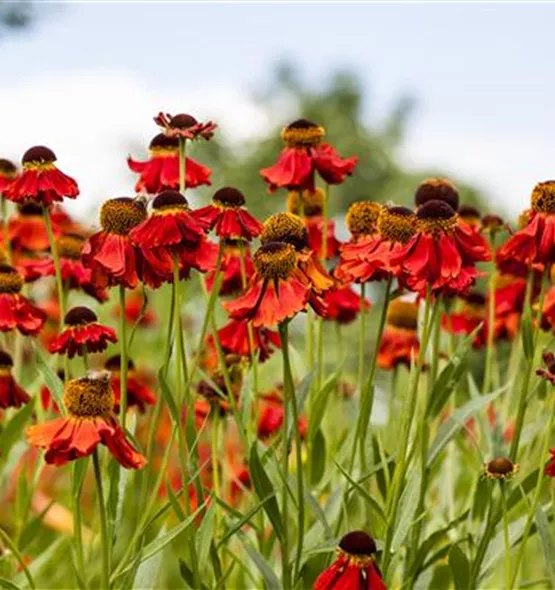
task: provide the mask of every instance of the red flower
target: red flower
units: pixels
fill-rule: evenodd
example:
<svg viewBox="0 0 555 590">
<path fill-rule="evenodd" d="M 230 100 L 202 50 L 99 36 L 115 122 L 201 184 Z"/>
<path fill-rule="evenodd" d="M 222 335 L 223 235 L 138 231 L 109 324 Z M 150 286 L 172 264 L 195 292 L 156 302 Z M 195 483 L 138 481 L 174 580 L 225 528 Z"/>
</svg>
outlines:
<svg viewBox="0 0 555 590">
<path fill-rule="evenodd" d="M 101 302 L 107 301 L 108 295 L 104 289 L 96 287 L 92 281 L 92 270 L 83 266 L 81 255 L 86 238 L 78 234 L 64 234 L 57 239 L 56 244 L 62 278 L 65 285 L 72 289 L 79 289 Z M 46 276 L 55 276 L 55 265 L 52 257 L 50 255 L 37 259 L 32 259 L 22 262 L 20 266 L 26 281 L 33 281 Z"/>
<path fill-rule="evenodd" d="M 218 337 L 223 350 L 227 354 L 233 354 L 245 357 L 250 358 L 250 349 L 248 327 L 248 321 L 236 321 L 232 320 L 218 331 Z M 275 350 L 281 348 L 281 341 L 278 333 L 263 327 L 252 327 L 253 349 L 254 354 L 259 354 L 258 359 L 261 363 L 268 359 Z"/>
<path fill-rule="evenodd" d="M 44 146 L 35 146 L 26 151 L 22 159 L 23 171 L 9 186 L 5 194 L 6 198 L 18 203 L 30 199 L 44 206 L 48 206 L 57 201 L 62 201 L 64 197 L 75 198 L 80 193 L 75 180 L 58 170 L 54 163 L 57 158 L 52 150 Z"/>
<path fill-rule="evenodd" d="M 393 258 L 413 236 L 416 230 L 416 220 L 412 211 L 404 207 L 395 207 L 385 208 L 371 202 L 360 202 L 352 204 L 347 215 L 347 224 L 353 236 L 350 242 L 343 244 L 340 248 L 340 260 L 335 272 L 336 278 L 343 284 L 354 282 L 360 283 L 383 280 L 400 273 L 399 263 L 393 263 Z"/>
<path fill-rule="evenodd" d="M 352 287 L 347 286 L 332 290 L 326 293 L 324 298 L 328 309 L 326 317 L 327 320 L 333 320 L 341 324 L 347 324 L 353 322 L 361 311 L 361 297 Z M 371 306 L 368 300 L 364 298 L 364 308 L 367 309 Z"/>
<path fill-rule="evenodd" d="M 146 209 L 142 201 L 124 197 L 109 200 L 104 203 L 101 210 L 100 219 L 102 230 L 89 237 L 88 241 L 83 248 L 82 255 L 83 264 L 92 270 L 92 281 L 98 287 L 121 285 L 131 290 L 137 286 L 142 268 L 145 264 L 138 248 L 134 246 L 129 235 L 130 231 L 146 219 Z"/>
<path fill-rule="evenodd" d="M 23 279 L 19 272 L 12 267 L 5 265 L 0 265 L 0 331 L 9 331 L 17 328 L 23 335 L 36 335 L 44 325 L 46 318 L 44 311 L 31 304 L 20 292 L 23 286 Z"/>
<path fill-rule="evenodd" d="M 434 294 L 442 293 L 449 295 L 455 295 L 467 292 L 474 283 L 478 275 L 475 262 L 490 260 L 490 252 L 486 241 L 476 230 L 458 218 L 453 209 L 444 201 L 432 200 L 427 202 L 417 210 L 418 231 L 400 250 L 391 256 L 391 264 L 400 266 L 401 274 L 401 281 L 412 290 L 424 296 L 429 285 Z"/>
<path fill-rule="evenodd" d="M 476 292 L 472 292 L 461 298 L 462 305 L 459 311 L 443 315 L 441 322 L 442 327 L 446 332 L 454 334 L 462 334 L 466 335 L 470 334 L 481 324 L 483 324 L 481 330 L 476 334 L 473 346 L 477 348 L 484 346 L 488 340 L 485 332 L 486 308 L 486 301 L 483 295 Z"/>
<path fill-rule="evenodd" d="M 48 250 L 50 245 L 45 225 L 42 206 L 32 201 L 28 201 L 18 205 L 18 211 L 10 217 L 8 224 L 8 231 L 13 250 L 18 251 L 24 251 L 39 252 Z M 60 234 L 58 229 L 53 223 L 53 228 L 55 235 Z"/>
<path fill-rule="evenodd" d="M 96 314 L 87 307 L 73 307 L 66 315 L 64 319 L 66 327 L 50 345 L 48 350 L 53 354 L 67 354 L 68 358 L 73 358 L 77 353 L 80 357 L 86 352 L 94 353 L 104 351 L 108 346 L 108 342 L 117 343 L 117 337 L 115 331 L 111 328 L 98 323 Z"/>
<path fill-rule="evenodd" d="M 16 178 L 18 173 L 17 168 L 12 162 L 6 159 L 0 158 L 0 195 L 4 193 L 13 182 Z"/>
<path fill-rule="evenodd" d="M 306 308 L 311 292 L 311 286 L 297 266 L 297 256 L 292 246 L 282 242 L 271 242 L 263 245 L 259 248 L 254 257 L 255 272 L 251 278 L 246 292 L 235 300 L 223 304 L 230 314 L 231 319 L 238 320 L 252 320 L 255 327 L 272 327 L 290 318 Z"/>
<path fill-rule="evenodd" d="M 165 134 L 170 137 L 175 137 L 187 140 L 193 140 L 200 138 L 207 140 L 211 139 L 217 126 L 212 120 L 205 123 L 198 122 L 193 116 L 186 114 L 171 115 L 160 112 L 154 119 L 155 123 L 164 129 Z"/>
<path fill-rule="evenodd" d="M 280 431 L 283 422 L 284 412 L 283 400 L 281 391 L 277 390 L 265 395 L 260 396 L 258 402 L 258 416 L 257 437 L 263 440 L 268 438 Z M 301 434 L 301 438 L 305 438 L 307 427 L 307 422 L 305 416 L 299 416 L 298 426 Z"/>
<path fill-rule="evenodd" d="M 432 200 L 438 200 L 447 203 L 454 211 L 458 211 L 459 207 L 459 195 L 456 186 L 449 180 L 445 178 L 435 177 L 431 177 L 423 181 L 416 190 L 414 197 L 415 205 L 419 207 Z"/>
<path fill-rule="evenodd" d="M 545 474 L 550 477 L 555 477 L 555 448 L 549 450 L 551 457 L 549 463 L 546 465 L 545 470 Z"/>
<path fill-rule="evenodd" d="M 106 445 L 113 456 L 123 467 L 139 469 L 145 466 L 146 458 L 137 452 L 129 442 L 114 413 L 114 396 L 107 373 L 98 377 L 88 377 L 67 381 L 64 390 L 64 404 L 68 412 L 67 416 L 57 418 L 50 422 L 29 427 L 27 431 L 27 441 L 33 446 L 46 449 L 45 459 L 48 464 L 63 465 L 70 461 L 89 456 L 100 443 Z"/>
<path fill-rule="evenodd" d="M 133 360 L 128 359 L 127 386 L 127 407 L 137 406 L 140 412 L 144 413 L 147 405 L 154 405 L 156 402 L 156 397 L 151 388 L 151 379 L 147 375 L 136 370 Z M 121 359 L 120 355 L 116 355 L 109 358 L 105 364 L 105 369 L 111 372 L 110 380 L 112 388 L 114 392 L 114 407 L 116 412 L 119 412 L 119 407 L 121 396 Z"/>
<path fill-rule="evenodd" d="M 283 187 L 290 189 L 307 189 L 313 191 L 315 187 L 315 180 L 314 176 L 317 171 L 327 184 L 340 184 L 353 172 L 358 160 L 356 156 L 345 160 L 339 156 L 331 145 L 321 142 L 325 133 L 324 128 L 304 119 L 300 119 L 286 126 L 281 134 L 286 146 L 281 153 L 275 165 L 261 170 L 260 172 L 271 191 Z"/>
<path fill-rule="evenodd" d="M 305 218 L 305 223 L 307 230 L 307 238 L 309 247 L 314 251 L 319 258 L 323 258 L 324 250 L 324 222 L 323 217 L 319 216 Z M 330 218 L 327 223 L 326 259 L 329 260 L 337 256 L 339 248 L 341 244 L 339 240 L 335 237 L 335 222 Z"/>
<path fill-rule="evenodd" d="M 534 187 L 531 197 L 531 210 L 527 218 L 526 225 L 513 234 L 503 246 L 498 250 L 497 259 L 501 269 L 514 272 L 515 265 L 522 265 L 537 270 L 541 270 L 555 261 L 555 180 L 539 183 Z"/>
<path fill-rule="evenodd" d="M 135 160 L 129 156 L 127 162 L 130 169 L 140 175 L 135 186 L 135 191 L 156 194 L 165 190 L 179 188 L 179 156 L 178 139 L 174 137 L 169 137 L 161 133 L 155 136 L 151 141 L 149 146 L 150 158 L 143 162 Z M 187 156 L 185 170 L 185 179 L 187 188 L 193 188 L 203 185 L 211 185 L 210 176 L 213 171 Z"/>
<path fill-rule="evenodd" d="M 262 224 L 247 211 L 243 194 L 238 190 L 232 187 L 224 187 L 215 193 L 212 200 L 213 204 L 207 206 L 192 212 L 192 214 L 202 226 L 216 231 L 216 235 L 221 238 L 250 240 L 259 235 L 262 229 Z"/>
<path fill-rule="evenodd" d="M 10 355 L 3 351 L 0 351 L 0 408 L 5 409 L 11 407 L 18 408 L 30 401 L 30 397 L 20 386 L 15 380 L 12 374 L 13 361 Z"/>
<path fill-rule="evenodd" d="M 541 323 L 542 329 L 547 330 L 555 330 L 555 286 L 551 286 L 547 291 L 545 295 L 542 312 Z"/>
<path fill-rule="evenodd" d="M 138 325 L 142 327 L 154 327 L 158 322 L 158 318 L 152 306 L 149 306 L 147 299 L 136 290 L 133 290 L 127 295 L 125 303 L 125 318 L 128 324 L 133 325 L 138 322 Z M 114 310 L 114 317 L 119 318 L 121 314 L 121 310 L 118 305 Z"/>
<path fill-rule="evenodd" d="M 223 251 L 220 270 L 223 275 L 221 281 L 219 295 L 224 296 L 234 294 L 243 291 L 243 275 L 241 267 L 241 248 L 243 249 L 243 253 L 245 269 L 245 278 L 248 282 L 248 277 L 252 276 L 254 270 L 254 266 L 250 252 L 249 245 L 239 240 L 226 240 L 223 241 Z M 207 287 L 211 292 L 215 277 L 215 271 L 210 271 L 206 277 L 206 283 Z"/>
<path fill-rule="evenodd" d="M 338 551 L 338 556 L 334 563 L 320 574 L 314 584 L 313 590 L 387 590 L 380 571 L 373 557 L 377 550 L 374 540 L 363 531 L 353 531 L 344 536 L 339 542 Z"/>
<path fill-rule="evenodd" d="M 417 332 L 418 305 L 414 303 L 397 299 L 390 302 L 387 315 L 387 323 L 379 347 L 377 363 L 381 369 L 393 369 L 400 365 L 410 366 L 412 359 L 418 355 L 419 349 L 419 342 Z"/>
<path fill-rule="evenodd" d="M 498 340 L 502 339 L 513 340 L 518 333 L 525 300 L 526 286 L 526 280 L 520 277 L 507 274 L 496 275 L 495 294 L 495 310 L 494 339 Z M 488 321 L 486 317 L 486 323 L 484 328 L 487 342 Z M 489 304 L 489 293 L 486 302 L 486 308 Z"/>
<path fill-rule="evenodd" d="M 60 414 L 60 410 L 57 403 L 54 400 L 54 398 L 49 388 L 45 385 L 43 385 L 40 390 L 40 397 L 43 409 L 46 411 L 52 410 L 51 411 L 56 414 Z M 65 371 L 61 368 L 57 373 L 58 378 L 63 382 L 65 382 Z"/>
</svg>

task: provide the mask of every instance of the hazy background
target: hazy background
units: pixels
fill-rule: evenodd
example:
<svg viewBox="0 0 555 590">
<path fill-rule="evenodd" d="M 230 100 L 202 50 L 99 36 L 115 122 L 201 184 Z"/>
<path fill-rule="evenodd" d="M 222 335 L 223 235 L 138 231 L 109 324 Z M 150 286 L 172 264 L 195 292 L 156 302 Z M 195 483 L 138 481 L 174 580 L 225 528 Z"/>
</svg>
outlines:
<svg viewBox="0 0 555 590">
<path fill-rule="evenodd" d="M 237 184 L 260 214 L 276 204 L 268 199 L 256 169 L 272 163 L 280 148 L 279 127 L 302 115 L 326 126 L 329 140 L 346 156 L 360 152 L 362 161 L 356 175 L 335 193 L 334 205 L 337 212 L 352 200 L 364 197 L 407 201 L 419 179 L 432 172 L 446 173 L 465 186 L 465 199 L 478 198 L 513 215 L 527 205 L 532 184 L 555 175 L 555 45 L 552 40 L 555 5 L 365 4 L 169 4 L 157 3 L 0 4 L 0 16 L 23 28 L 3 26 L 0 30 L 0 156 L 19 160 L 25 148 L 41 142 L 56 150 L 60 167 L 79 181 L 83 197 L 71 209 L 84 213 L 106 198 L 132 193 L 133 179 L 126 167 L 127 152 L 141 157 L 157 129 L 151 119 L 159 110 L 188 112 L 201 119 L 214 119 L 220 124 L 219 143 L 195 146 L 195 157 L 215 168 L 215 183 Z M 212 193 L 204 189 L 200 199 Z"/>
</svg>

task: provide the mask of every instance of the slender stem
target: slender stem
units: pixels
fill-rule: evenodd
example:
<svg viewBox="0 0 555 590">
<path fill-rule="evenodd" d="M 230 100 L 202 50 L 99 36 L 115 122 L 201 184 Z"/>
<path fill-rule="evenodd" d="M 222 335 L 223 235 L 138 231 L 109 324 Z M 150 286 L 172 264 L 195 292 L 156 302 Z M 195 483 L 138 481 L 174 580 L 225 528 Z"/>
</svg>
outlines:
<svg viewBox="0 0 555 590">
<path fill-rule="evenodd" d="M 307 342 L 307 364 L 311 373 L 313 373 L 314 369 L 314 319 L 312 310 L 308 307 L 306 314 L 306 320 Z"/>
<path fill-rule="evenodd" d="M 222 498 L 221 490 L 218 456 L 219 456 L 219 431 L 220 411 L 218 402 L 211 405 L 212 429 L 212 466 L 213 488 L 214 493 L 217 498 Z M 216 536 L 218 531 L 218 503 L 215 501 L 215 524 L 214 528 Z"/>
<path fill-rule="evenodd" d="M 484 394 L 490 391 L 492 386 L 493 372 L 493 365 L 495 354 L 494 332 L 495 314 L 495 296 L 496 274 L 495 262 L 492 263 L 493 268 L 489 280 L 488 321 L 487 343 L 486 356 L 486 361 L 484 378 L 482 390 Z M 495 258 L 495 233 L 491 232 L 490 246 L 493 258 Z"/>
<path fill-rule="evenodd" d="M 316 352 L 317 356 L 317 368 L 316 391 L 319 391 L 322 386 L 324 375 L 324 357 L 323 353 L 324 325 L 323 318 L 317 317 L 317 324 L 318 328 L 317 333 L 317 348 Z M 329 196 L 330 186 L 326 184 L 326 189 L 324 193 L 322 212 L 323 227 L 322 232 L 322 249 L 321 253 L 322 263 L 323 265 L 327 259 L 328 247 L 329 206 Z"/>
<path fill-rule="evenodd" d="M 119 336 L 120 342 L 120 419 L 123 429 L 125 429 L 128 403 L 127 381 L 128 373 L 128 359 L 127 336 L 127 325 L 125 315 L 125 287 L 119 284 L 119 303 L 121 311 L 120 318 L 120 332 Z"/>
<path fill-rule="evenodd" d="M 184 193 L 186 189 L 186 140 L 183 138 L 179 138 L 178 142 L 179 150 L 179 189 L 181 193 Z"/>
<path fill-rule="evenodd" d="M 282 347 L 284 387 L 284 417 L 288 412 L 288 405 L 290 405 L 293 422 L 293 430 L 295 437 L 297 488 L 298 522 L 298 535 L 294 574 L 296 580 L 300 572 L 301 560 L 303 548 L 305 519 L 304 508 L 304 489 L 302 455 L 302 444 L 301 437 L 298 425 L 299 420 L 298 411 L 298 402 L 292 375 L 289 351 L 288 328 L 288 322 L 284 322 L 279 325 L 279 329 Z M 287 449 L 287 442 L 288 432 L 284 429 L 284 433 Z M 286 516 L 284 513 L 284 521 Z"/>
<path fill-rule="evenodd" d="M 362 395 L 362 391 L 364 382 L 364 359 L 366 336 L 366 311 L 364 306 L 365 298 L 365 290 L 366 286 L 363 282 L 360 286 L 360 303 L 359 326 L 359 339 L 358 362 L 358 387 L 359 395 Z M 379 349 L 379 342 L 378 347 Z"/>
<path fill-rule="evenodd" d="M 58 252 L 51 221 L 50 212 L 48 207 L 44 207 L 44 217 L 46 229 L 49 241 L 52 258 L 55 270 L 55 275 L 57 287 L 60 310 L 60 332 L 63 330 L 66 311 L 65 306 L 65 301 L 63 283 L 60 262 Z"/>
<path fill-rule="evenodd" d="M 506 494 L 505 483 L 500 479 L 499 484 L 502 503 L 503 519 L 503 530 L 505 554 L 505 590 L 511 590 L 512 587 L 511 582 L 511 550 L 509 530 L 509 525 L 507 501 Z"/>
<path fill-rule="evenodd" d="M 82 576 L 85 588 L 87 588 L 87 582 L 84 555 L 82 535 L 82 521 L 81 498 L 82 484 L 76 493 L 72 494 L 73 511 L 73 536 L 76 548 L 77 566 L 80 576 Z M 76 467 L 79 462 L 75 461 L 72 467 L 72 478 L 76 478 Z"/>
<path fill-rule="evenodd" d="M 7 201 L 1 193 L 0 196 L 1 210 L 3 229 L 3 241 L 7 259 L 8 260 L 8 264 L 12 265 L 12 257 L 11 242 L 9 236 L 8 220 L 7 205 Z"/>
<path fill-rule="evenodd" d="M 282 335 L 282 328 L 280 324 L 280 338 L 282 338 L 282 349 L 284 380 L 284 393 L 283 412 L 282 435 L 282 464 L 283 476 L 285 481 L 282 492 L 282 503 L 283 537 L 281 546 L 282 560 L 282 582 L 284 590 L 288 590 L 291 586 L 291 576 L 289 560 L 289 541 L 288 486 L 289 460 L 289 443 L 288 439 L 289 421 L 288 396 L 289 392 L 288 381 L 285 377 L 286 369 L 286 363 L 285 358 L 288 353 L 287 342 L 287 328 L 285 323 L 285 331 Z"/>
<path fill-rule="evenodd" d="M 188 386 L 189 384 L 187 360 L 183 335 L 183 328 L 181 318 L 181 301 L 179 285 L 180 280 L 179 273 L 179 263 L 176 255 L 174 254 L 173 276 L 173 280 L 175 291 L 175 323 L 176 347 L 178 370 L 180 366 L 185 380 Z M 178 404 L 180 408 L 183 401 L 183 392 L 180 387 L 178 390 Z M 190 388 L 186 386 L 184 394 L 188 406 Z"/>
<path fill-rule="evenodd" d="M 103 488 L 102 477 L 98 453 L 98 449 L 93 450 L 93 461 L 98 503 L 100 525 L 101 531 L 102 559 L 102 588 L 106 589 L 110 589 L 110 543 L 108 533 L 107 519 Z"/>
</svg>

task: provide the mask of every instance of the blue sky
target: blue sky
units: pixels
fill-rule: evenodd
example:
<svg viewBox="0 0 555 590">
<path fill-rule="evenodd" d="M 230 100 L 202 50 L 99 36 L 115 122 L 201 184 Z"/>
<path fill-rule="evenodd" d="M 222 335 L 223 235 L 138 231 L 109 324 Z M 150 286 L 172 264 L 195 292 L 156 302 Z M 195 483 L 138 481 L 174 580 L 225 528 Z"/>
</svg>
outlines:
<svg viewBox="0 0 555 590">
<path fill-rule="evenodd" d="M 223 132 L 251 135 L 270 123 L 251 101 L 249 93 L 265 82 L 272 67 L 281 57 L 295 60 L 310 81 L 318 85 L 336 67 L 348 66 L 360 74 L 366 87 L 365 113 L 369 122 L 376 122 L 401 93 L 417 97 L 417 107 L 401 154 L 405 162 L 414 167 L 438 165 L 485 188 L 492 198 L 516 212 L 525 206 L 533 183 L 555 175 L 554 57 L 553 28 L 555 5 L 443 4 L 161 4 L 124 3 L 45 5 L 42 18 L 31 32 L 4 39 L 0 45 L 3 75 L 0 84 L 0 151 L 15 157 L 31 143 L 49 143 L 58 153 L 60 165 L 77 176 L 90 202 L 109 196 L 114 191 L 130 191 L 124 156 L 130 143 L 145 144 L 155 130 L 150 119 L 159 109 L 177 109 L 220 118 Z"/>
</svg>

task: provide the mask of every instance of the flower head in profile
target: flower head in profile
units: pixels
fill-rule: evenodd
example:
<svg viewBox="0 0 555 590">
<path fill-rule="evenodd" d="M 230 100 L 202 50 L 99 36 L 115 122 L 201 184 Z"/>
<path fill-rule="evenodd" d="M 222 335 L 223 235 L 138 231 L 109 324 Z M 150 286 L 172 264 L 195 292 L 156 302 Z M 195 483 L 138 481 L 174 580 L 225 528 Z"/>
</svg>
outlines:
<svg viewBox="0 0 555 590">
<path fill-rule="evenodd" d="M 9 160 L 0 157 L 0 194 L 3 194 L 16 178 L 18 174 L 17 168 L 15 164 Z"/>
<path fill-rule="evenodd" d="M 18 408 L 30 401 L 30 397 L 16 381 L 12 373 L 13 364 L 12 357 L 4 351 L 0 350 L 0 408 L 6 409 L 11 407 Z"/>
<path fill-rule="evenodd" d="M 524 226 L 513 234 L 497 252 L 497 260 L 501 268 L 520 264 L 530 269 L 541 270 L 555 262 L 555 181 L 551 180 L 538 183 L 533 189 L 531 197 L 531 209 L 524 220 Z"/>
<path fill-rule="evenodd" d="M 222 348 L 226 354 L 233 354 L 250 360 L 251 350 L 249 335 L 248 322 L 231 320 L 218 331 L 218 335 Z M 257 355 L 260 363 L 266 361 L 273 353 L 273 352 L 281 347 L 281 341 L 278 332 L 270 330 L 264 327 L 252 327 L 252 352 Z"/>
<path fill-rule="evenodd" d="M 82 357 L 86 352 L 95 353 L 104 351 L 108 346 L 109 341 L 113 343 L 117 342 L 117 336 L 115 331 L 111 327 L 100 324 L 95 313 L 87 307 L 80 306 L 75 307 L 68 311 L 64 319 L 65 328 L 51 343 L 48 350 L 53 354 L 66 354 L 69 358 L 73 358 L 76 354 Z"/>
<path fill-rule="evenodd" d="M 145 413 L 146 407 L 156 404 L 156 397 L 151 387 L 152 383 L 151 377 L 143 372 L 137 370 L 132 359 L 129 359 L 127 370 L 127 407 L 137 407 L 140 413 Z M 120 355 L 114 355 L 107 360 L 104 366 L 106 370 L 110 372 L 110 380 L 112 388 L 114 392 L 114 407 L 116 412 L 119 411 L 121 395 L 121 359 Z"/>
<path fill-rule="evenodd" d="M 458 190 L 454 184 L 449 180 L 445 178 L 433 177 L 424 180 L 416 190 L 414 198 L 416 207 L 419 207 L 432 200 L 438 200 L 447 203 L 456 212 L 459 207 L 459 197 Z"/>
<path fill-rule="evenodd" d="M 390 370 L 402 365 L 409 367 L 412 361 L 419 354 L 419 341 L 417 332 L 418 316 L 418 306 L 415 302 L 396 299 L 391 301 L 388 307 L 386 324 L 379 347 L 377 363 L 380 368 Z"/>
<path fill-rule="evenodd" d="M 350 286 L 346 286 L 330 290 L 325 295 L 325 301 L 327 305 L 327 314 L 325 319 L 329 321 L 334 321 L 342 325 L 351 323 L 356 319 L 361 310 L 361 304 L 365 310 L 371 307 L 367 299 L 361 300 L 361 296 Z"/>
<path fill-rule="evenodd" d="M 17 206 L 16 211 L 10 217 L 8 224 L 8 231 L 13 250 L 16 252 L 31 252 L 35 253 L 45 251 L 49 249 L 50 245 L 43 214 L 43 207 L 39 204 L 33 201 L 25 201 Z M 53 222 L 53 231 L 55 236 L 60 235 L 60 228 Z"/>
<path fill-rule="evenodd" d="M 22 159 L 22 172 L 7 188 L 5 194 L 6 198 L 17 203 L 29 200 L 46 207 L 67 198 L 77 198 L 79 191 L 76 181 L 62 172 L 54 165 L 57 159 L 55 154 L 50 148 L 43 146 L 34 146 L 25 152 Z"/>
<path fill-rule="evenodd" d="M 337 551 L 337 558 L 330 566 L 319 575 L 313 586 L 313 590 L 387 590 L 379 568 L 375 560 L 377 550 L 375 542 L 370 535 L 363 531 L 352 531 L 344 536 L 340 540 Z"/>
<path fill-rule="evenodd" d="M 254 271 L 254 266 L 249 245 L 242 240 L 234 240 L 224 239 L 221 244 L 223 250 L 220 268 L 221 278 L 219 295 L 224 296 L 236 294 L 243 290 L 243 272 L 241 258 L 243 256 L 245 278 L 248 279 Z M 211 292 L 216 276 L 215 269 L 207 273 L 206 278 L 206 283 L 207 287 Z"/>
<path fill-rule="evenodd" d="M 116 460 L 125 468 L 140 469 L 146 465 L 146 458 L 137 451 L 128 440 L 114 413 L 114 395 L 107 372 L 103 372 L 67 381 L 64 388 L 63 400 L 67 415 L 55 419 L 47 423 L 30 426 L 26 433 L 29 444 L 46 450 L 45 459 L 47 463 L 60 466 L 70 461 L 82 458 L 91 454 L 100 443 L 104 444 Z"/>
<path fill-rule="evenodd" d="M 217 236 L 222 239 L 242 239 L 246 241 L 250 241 L 259 235 L 262 229 L 262 224 L 248 212 L 245 206 L 245 197 L 238 189 L 231 187 L 225 187 L 220 189 L 213 195 L 212 204 L 194 211 L 192 213 L 202 226 L 210 229 L 214 229 Z"/>
<path fill-rule="evenodd" d="M 146 207 L 143 201 L 126 197 L 121 197 L 108 200 L 102 206 L 100 216 L 101 230 L 89 237 L 82 251 L 83 264 L 92 271 L 92 282 L 99 287 L 121 285 L 129 289 L 135 288 L 138 284 L 143 264 L 143 260 L 139 249 L 133 244 L 129 235 L 132 229 L 142 223 L 147 217 Z"/>
<path fill-rule="evenodd" d="M 276 164 L 259 172 L 272 191 L 278 188 L 297 189 L 307 189 L 311 191 L 315 190 L 315 177 L 316 171 L 327 184 L 342 184 L 346 178 L 352 174 L 358 161 L 357 156 L 345 159 L 341 158 L 330 144 L 323 142 L 325 131 L 323 127 L 305 119 L 299 119 L 286 126 L 282 131 L 281 136 L 286 146 L 282 151 Z"/>
<path fill-rule="evenodd" d="M 416 217 L 410 209 L 398 206 L 384 207 L 371 202 L 360 202 L 352 205 L 348 212 L 347 223 L 352 235 L 352 239 L 340 247 L 340 261 L 335 270 L 335 276 L 344 285 L 353 282 L 361 283 L 384 280 L 399 274 L 400 270 L 399 264 L 392 262 L 393 257 L 412 237 L 416 232 L 417 228 Z"/>
<path fill-rule="evenodd" d="M 399 266 L 401 282 L 412 290 L 423 296 L 429 287 L 434 294 L 456 295 L 466 293 L 473 285 L 478 277 L 477 262 L 490 260 L 490 253 L 488 244 L 478 231 L 459 218 L 451 206 L 444 201 L 436 200 L 429 200 L 419 207 L 417 213 L 417 232 L 408 242 L 391 257 L 391 263 Z"/>
<path fill-rule="evenodd" d="M 188 114 L 183 114 L 171 115 L 167 113 L 160 112 L 154 119 L 155 123 L 162 128 L 165 134 L 170 137 L 175 137 L 187 140 L 193 140 L 201 138 L 207 140 L 211 139 L 217 126 L 212 120 L 205 123 L 198 122 L 194 117 Z"/>
<path fill-rule="evenodd" d="M 179 186 L 179 141 L 177 137 L 160 133 L 151 140 L 149 147 L 149 158 L 145 161 L 138 161 L 129 156 L 127 162 L 130 169 L 140 175 L 135 185 L 135 191 L 139 193 L 157 194 L 168 189 L 178 190 Z M 190 157 L 186 157 L 185 168 L 185 178 L 186 186 L 191 189 L 203 185 L 210 185 L 211 170 Z"/>
<path fill-rule="evenodd" d="M 536 374 L 540 377 L 551 383 L 553 385 L 555 385 L 555 356 L 552 352 L 545 350 L 542 356 L 543 363 L 545 364 L 545 368 L 540 368 L 536 370 Z"/>
<path fill-rule="evenodd" d="M 9 331 L 17 328 L 22 334 L 34 336 L 41 330 L 46 320 L 46 316 L 45 312 L 31 303 L 21 292 L 23 285 L 23 276 L 14 268 L 4 264 L 0 264 L 0 331 Z"/>
<path fill-rule="evenodd" d="M 506 480 L 512 478 L 519 470 L 519 465 L 504 457 L 498 457 L 483 465 L 483 476 L 489 479 Z"/>
</svg>

